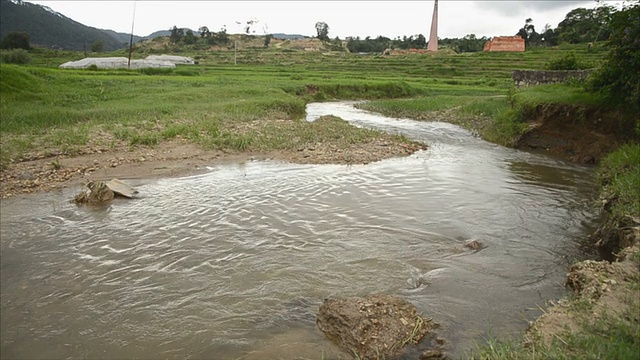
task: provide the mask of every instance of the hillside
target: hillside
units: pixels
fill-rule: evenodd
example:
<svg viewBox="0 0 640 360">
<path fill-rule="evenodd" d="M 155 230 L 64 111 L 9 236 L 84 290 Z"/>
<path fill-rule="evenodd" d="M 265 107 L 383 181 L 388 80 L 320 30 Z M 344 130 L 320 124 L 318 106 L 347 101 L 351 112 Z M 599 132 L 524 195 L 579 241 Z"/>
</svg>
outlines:
<svg viewBox="0 0 640 360">
<path fill-rule="evenodd" d="M 104 41 L 104 50 L 110 51 L 124 47 L 129 40 L 130 35 L 86 26 L 73 20 L 46 7 L 17 0 L 0 0 L 0 38 L 13 31 L 23 31 L 29 33 L 31 44 L 49 48 L 53 47 L 68 50 L 88 50 L 94 42 L 100 40 Z M 140 38 L 134 37 L 137 42 Z"/>
</svg>

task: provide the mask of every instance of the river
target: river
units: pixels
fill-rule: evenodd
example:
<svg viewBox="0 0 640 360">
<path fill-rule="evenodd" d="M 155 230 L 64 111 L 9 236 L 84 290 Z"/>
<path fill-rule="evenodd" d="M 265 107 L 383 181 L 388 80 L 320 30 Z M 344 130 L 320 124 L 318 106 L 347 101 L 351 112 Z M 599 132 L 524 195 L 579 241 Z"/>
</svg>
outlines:
<svg viewBox="0 0 640 360">
<path fill-rule="evenodd" d="M 243 359 L 346 358 L 316 329 L 314 314 L 324 298 L 382 293 L 398 295 L 413 303 L 423 314 L 441 324 L 437 334 L 446 339 L 445 350 L 459 358 L 490 333 L 499 337 L 519 335 L 548 299 L 556 299 L 566 294 L 563 284 L 568 265 L 581 255 L 578 243 L 588 235 L 597 214 L 593 208 L 593 168 L 488 143 L 449 123 L 391 119 L 354 108 L 351 103 L 308 104 L 308 122 L 324 114 L 336 115 L 356 125 L 377 128 L 427 143 L 430 147 L 411 156 L 362 165 L 299 165 L 273 161 L 260 161 L 212 166 L 205 174 L 184 178 L 134 182 L 141 194 L 136 200 L 117 199 L 108 206 L 88 207 L 68 203 L 78 188 L 3 200 L 0 205 L 1 358 L 83 358 L 178 358 Z M 474 238 L 487 246 L 478 252 L 463 248 L 463 243 Z"/>
</svg>

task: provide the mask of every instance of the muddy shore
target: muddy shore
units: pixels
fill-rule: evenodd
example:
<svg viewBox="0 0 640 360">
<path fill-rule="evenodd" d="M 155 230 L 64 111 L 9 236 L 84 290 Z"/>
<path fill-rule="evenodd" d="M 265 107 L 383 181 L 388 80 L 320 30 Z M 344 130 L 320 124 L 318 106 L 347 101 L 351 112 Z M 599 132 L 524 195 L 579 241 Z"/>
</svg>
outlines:
<svg viewBox="0 0 640 360">
<path fill-rule="evenodd" d="M 341 146 L 329 143 L 321 143 L 293 150 L 258 152 L 251 152 L 208 150 L 182 139 L 171 140 L 154 147 L 140 146 L 132 148 L 124 144 L 116 147 L 97 147 L 87 146 L 76 151 L 75 155 L 61 154 L 46 152 L 30 154 L 8 165 L 6 169 L 0 171 L 0 198 L 6 198 L 18 195 L 50 190 L 82 184 L 90 180 L 107 180 L 112 178 L 127 179 L 150 179 L 193 175 L 206 171 L 206 167 L 218 164 L 243 162 L 251 160 L 273 160 L 304 164 L 364 164 L 394 157 L 407 156 L 419 150 L 426 149 L 427 145 L 415 143 L 408 144 L 383 136 L 363 143 Z"/>
</svg>

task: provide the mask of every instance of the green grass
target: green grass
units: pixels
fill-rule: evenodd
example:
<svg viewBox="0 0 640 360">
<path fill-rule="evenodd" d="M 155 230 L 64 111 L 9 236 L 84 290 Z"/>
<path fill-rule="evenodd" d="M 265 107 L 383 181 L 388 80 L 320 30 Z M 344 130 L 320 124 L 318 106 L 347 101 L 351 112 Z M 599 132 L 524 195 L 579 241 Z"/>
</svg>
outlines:
<svg viewBox="0 0 640 360">
<path fill-rule="evenodd" d="M 637 359 L 640 346 L 640 338 L 638 313 L 628 312 L 621 315 L 605 314 L 596 320 L 592 320 L 589 313 L 581 313 L 580 325 L 582 330 L 572 332 L 567 329 L 556 335 L 550 344 L 543 344 L 539 341 L 535 341 L 525 348 L 521 340 L 513 340 L 501 341 L 494 338 L 488 339 L 485 344 L 478 344 L 475 353 L 469 354 L 468 358 L 486 360 L 544 360 L 548 359 L 579 360 L 591 359 L 596 360 L 604 359 L 619 360 L 633 360 Z"/>
<path fill-rule="evenodd" d="M 51 148 L 68 152 L 96 138 L 96 133 L 103 132 L 132 146 L 155 146 L 163 141 L 180 137 L 214 148 L 265 149 L 265 143 L 276 147 L 277 141 L 259 134 L 238 135 L 234 129 L 240 123 L 282 119 L 293 120 L 302 118 L 306 102 L 348 99 L 400 99 L 396 102 L 385 103 L 395 112 L 409 115 L 423 111 L 436 111 L 454 108 L 451 118 L 460 118 L 462 126 L 470 126 L 479 120 L 504 117 L 509 110 L 505 99 L 511 85 L 510 71 L 514 69 L 543 68 L 550 54 L 575 53 L 578 59 L 588 61 L 603 58 L 600 52 L 588 53 L 575 47 L 564 50 L 538 50 L 522 53 L 491 53 L 390 56 L 255 49 L 246 49 L 237 53 L 238 64 L 234 66 L 234 53 L 230 51 L 192 51 L 181 54 L 197 58 L 201 64 L 194 66 L 180 66 L 176 69 L 114 70 L 63 70 L 56 68 L 64 62 L 84 58 L 84 53 L 41 49 L 31 51 L 32 62 L 25 66 L 0 64 L 0 130 L 2 150 L 0 165 L 31 152 Z M 154 50 L 142 48 L 132 58 L 143 58 Z M 128 56 L 122 50 L 98 56 Z"/>
<path fill-rule="evenodd" d="M 640 185 L 640 144 L 636 143 L 629 143 L 622 146 L 614 152 L 610 154 L 601 161 L 598 172 L 598 176 L 601 187 L 601 193 L 603 198 L 612 200 L 609 212 L 612 217 L 619 218 L 628 215 L 635 217 L 640 217 L 640 197 L 639 193 Z"/>
<path fill-rule="evenodd" d="M 521 106 L 534 107 L 538 105 L 551 103 L 556 104 L 560 104 L 581 105 L 599 107 L 606 107 L 607 105 L 603 96 L 599 94 L 587 92 L 580 83 L 570 84 L 552 84 L 529 87 L 515 92 L 512 96 L 512 102 Z"/>
</svg>

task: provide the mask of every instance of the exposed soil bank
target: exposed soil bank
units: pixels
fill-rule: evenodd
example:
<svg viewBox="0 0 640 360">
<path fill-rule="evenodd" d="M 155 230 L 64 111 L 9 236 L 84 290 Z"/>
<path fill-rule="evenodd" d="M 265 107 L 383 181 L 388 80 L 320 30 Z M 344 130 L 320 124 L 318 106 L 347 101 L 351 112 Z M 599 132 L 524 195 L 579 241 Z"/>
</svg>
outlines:
<svg viewBox="0 0 640 360">
<path fill-rule="evenodd" d="M 529 129 L 516 142 L 515 147 L 523 149 L 542 149 L 561 156 L 573 161 L 584 163 L 598 163 L 603 156 L 613 151 L 623 144 L 633 139 L 636 120 L 617 111 L 605 110 L 582 105 L 550 104 L 542 104 L 526 110 L 525 118 L 529 125 Z"/>
<path fill-rule="evenodd" d="M 579 358 L 588 353 L 595 358 L 603 356 L 610 358 L 637 358 L 640 345 L 640 210 L 637 206 L 638 176 L 640 172 L 636 142 L 618 148 L 614 153 L 606 157 L 600 167 L 601 205 L 604 219 L 591 240 L 607 260 L 601 261 L 589 260 L 577 263 L 570 268 L 565 285 L 573 290 L 573 296 L 562 300 L 534 322 L 525 337 L 525 346 L 532 349 L 529 354 L 544 353 L 543 357 L 555 357 L 557 353 L 569 358 Z"/>
</svg>

